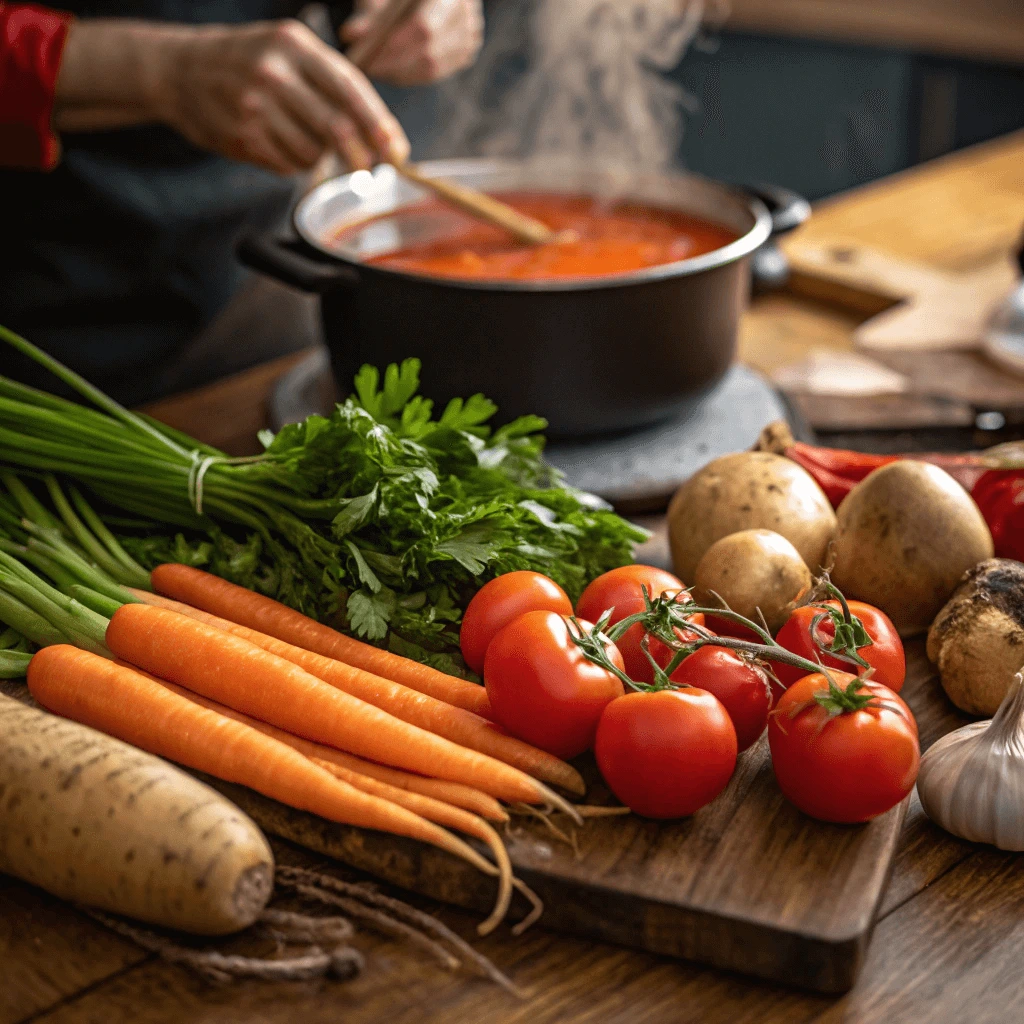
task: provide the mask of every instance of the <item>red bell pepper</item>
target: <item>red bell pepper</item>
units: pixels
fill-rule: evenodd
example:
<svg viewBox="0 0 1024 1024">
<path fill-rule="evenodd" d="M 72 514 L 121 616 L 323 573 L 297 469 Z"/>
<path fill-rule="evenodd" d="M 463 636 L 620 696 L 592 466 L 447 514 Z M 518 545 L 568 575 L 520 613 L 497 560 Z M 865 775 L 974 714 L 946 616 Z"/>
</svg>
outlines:
<svg viewBox="0 0 1024 1024">
<path fill-rule="evenodd" d="M 991 470 L 984 473 L 973 487 L 971 494 L 981 510 L 993 536 L 996 556 L 1024 561 L 1024 470 Z"/>
</svg>

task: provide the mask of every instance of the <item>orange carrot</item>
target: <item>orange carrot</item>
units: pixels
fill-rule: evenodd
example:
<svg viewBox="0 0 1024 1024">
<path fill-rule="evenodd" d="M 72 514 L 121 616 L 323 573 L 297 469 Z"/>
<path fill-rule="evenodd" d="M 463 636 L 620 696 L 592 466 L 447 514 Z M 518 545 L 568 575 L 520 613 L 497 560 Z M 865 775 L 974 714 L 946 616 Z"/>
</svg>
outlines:
<svg viewBox="0 0 1024 1024">
<path fill-rule="evenodd" d="M 304 739 L 219 704 L 175 684 L 160 680 L 162 685 L 179 691 L 190 699 L 241 720 L 285 743 L 307 756 L 378 780 L 393 786 L 459 807 L 483 818 L 502 823 L 509 821 L 509 816 L 497 800 L 479 790 L 459 783 L 430 778 L 372 762 L 343 751 Z M 147 675 L 140 668 L 135 670 Z"/>
<path fill-rule="evenodd" d="M 374 763 L 334 748 L 299 737 L 169 682 L 160 681 L 167 687 L 195 702 L 248 725 L 292 747 L 306 756 L 330 766 L 328 770 L 338 769 L 338 777 L 345 777 L 345 773 L 366 776 L 390 787 L 400 789 L 471 812 L 476 816 L 485 817 L 503 823 L 509 821 L 509 816 L 497 801 L 480 791 L 458 784 L 416 775 Z M 426 788 L 419 788 L 417 784 L 424 784 Z"/>
<path fill-rule="evenodd" d="M 398 768 L 469 785 L 509 802 L 550 803 L 579 820 L 572 806 L 535 779 L 506 764 L 411 725 L 320 680 L 295 665 L 229 633 L 168 610 L 145 604 L 127 604 L 116 610 L 106 632 L 106 644 L 115 655 L 140 668 L 294 734 Z"/>
<path fill-rule="evenodd" d="M 349 637 L 278 602 L 198 569 L 179 564 L 170 563 L 155 567 L 152 574 L 152 586 L 162 594 L 307 650 L 318 653 L 391 680 L 487 718 L 493 718 L 486 691 L 483 687 Z"/>
<path fill-rule="evenodd" d="M 388 832 L 430 843 L 466 860 L 492 876 L 498 870 L 464 842 L 411 810 L 351 786 L 288 746 L 240 722 L 194 703 L 142 672 L 68 645 L 55 645 L 40 649 L 28 666 L 28 687 L 34 698 L 45 708 L 146 750 L 226 781 L 242 784 L 287 805 L 341 823 Z"/>
<path fill-rule="evenodd" d="M 320 753 L 331 749 L 293 735 L 171 683 L 159 681 L 163 686 L 198 705 L 243 724 L 289 746 L 342 781 L 362 791 L 382 798 L 403 807 L 434 823 L 456 829 L 481 840 L 489 846 L 499 869 L 499 896 L 491 916 L 478 926 L 479 933 L 484 936 L 494 929 L 507 913 L 512 891 L 512 867 L 504 845 L 494 829 L 476 815 L 428 796 L 414 793 L 364 775 L 351 768 L 321 757 Z"/>
<path fill-rule="evenodd" d="M 384 678 L 275 638 L 180 602 L 148 592 L 131 590 L 144 603 L 167 608 L 231 633 L 297 665 L 318 678 L 405 721 L 464 746 L 498 759 L 542 780 L 577 794 L 585 793 L 585 784 L 577 771 L 560 759 L 502 732 L 480 716 Z"/>
<path fill-rule="evenodd" d="M 223 713 L 232 717 L 242 716 L 253 728 L 279 739 L 307 757 L 342 771 L 356 772 L 402 790 L 458 807 L 491 821 L 506 822 L 509 818 L 508 814 L 495 798 L 460 782 L 450 782 L 440 778 L 432 778 L 358 758 L 353 755 L 293 734 L 227 708 Z M 185 695 L 202 703 L 215 702 L 185 689 Z"/>
</svg>

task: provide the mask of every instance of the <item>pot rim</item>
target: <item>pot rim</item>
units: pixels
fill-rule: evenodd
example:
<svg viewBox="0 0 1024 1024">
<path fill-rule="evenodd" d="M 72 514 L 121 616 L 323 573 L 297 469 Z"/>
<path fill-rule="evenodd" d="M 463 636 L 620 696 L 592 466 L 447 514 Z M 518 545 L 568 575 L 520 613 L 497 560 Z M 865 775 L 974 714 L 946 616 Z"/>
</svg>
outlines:
<svg viewBox="0 0 1024 1024">
<path fill-rule="evenodd" d="M 371 172 L 357 171 L 325 181 L 311 190 L 298 201 L 292 213 L 293 227 L 299 237 L 325 257 L 361 273 L 369 272 L 412 282 L 437 284 L 469 291 L 544 292 L 558 293 L 603 290 L 690 276 L 731 264 L 749 255 L 766 242 L 772 233 L 772 216 L 762 201 L 740 188 L 687 172 L 676 172 L 659 176 L 668 181 L 697 181 L 744 205 L 755 220 L 750 229 L 728 244 L 700 255 L 623 274 L 575 279 L 537 280 L 479 280 L 414 273 L 370 264 L 346 257 L 326 246 L 309 224 L 312 214 L 325 204 L 345 193 L 359 195 L 353 185 L 369 174 L 398 176 L 390 165 L 380 165 Z M 455 176 L 475 172 L 499 172 L 517 169 L 528 171 L 546 166 L 536 162 L 468 158 L 464 159 L 423 161 L 416 165 L 421 172 L 433 176 Z M 367 214 L 366 220 L 382 214 Z M 351 225 L 361 222 L 357 217 Z"/>
</svg>

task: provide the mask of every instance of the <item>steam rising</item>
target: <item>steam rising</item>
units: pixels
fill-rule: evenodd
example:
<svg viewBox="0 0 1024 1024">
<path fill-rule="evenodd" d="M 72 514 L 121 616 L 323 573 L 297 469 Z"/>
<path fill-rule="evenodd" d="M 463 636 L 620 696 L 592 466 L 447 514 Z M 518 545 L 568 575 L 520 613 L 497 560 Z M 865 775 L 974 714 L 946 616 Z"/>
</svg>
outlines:
<svg viewBox="0 0 1024 1024">
<path fill-rule="evenodd" d="M 657 171 L 670 167 L 678 155 L 684 115 L 694 104 L 683 88 L 664 75 L 678 64 L 698 35 L 706 15 L 718 14 L 716 0 L 501 0 L 489 10 L 490 28 L 488 42 L 475 66 L 449 84 L 442 95 L 444 132 L 433 148 L 438 155 L 569 159 Z M 509 67 L 527 55 L 527 69 L 509 85 Z"/>
</svg>

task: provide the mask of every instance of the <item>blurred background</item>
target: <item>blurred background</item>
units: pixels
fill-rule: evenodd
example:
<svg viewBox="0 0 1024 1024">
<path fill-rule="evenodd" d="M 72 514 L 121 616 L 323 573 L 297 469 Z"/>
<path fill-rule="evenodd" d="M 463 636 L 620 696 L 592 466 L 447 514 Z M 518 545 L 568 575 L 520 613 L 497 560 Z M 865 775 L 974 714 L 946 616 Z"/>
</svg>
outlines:
<svg viewBox="0 0 1024 1024">
<path fill-rule="evenodd" d="M 700 173 L 734 181 L 768 180 L 816 199 L 862 184 L 955 150 L 1024 127 L 1024 2 L 1013 0 L 732 0 L 728 10 L 704 7 L 705 27 L 665 76 L 683 88 L 684 124 L 678 162 Z M 488 44 L 493 62 L 484 98 L 496 108 L 506 90 L 514 90 L 530 59 L 527 22 L 538 0 L 487 0 Z M 418 155 L 433 155 L 446 128 L 449 99 L 469 84 L 462 80 L 444 89 L 381 89 L 404 121 Z M 515 39 L 510 26 L 524 28 Z"/>
</svg>

